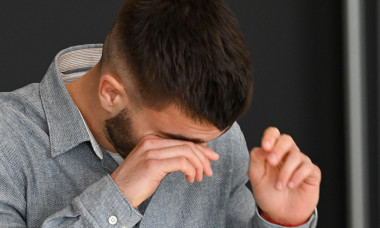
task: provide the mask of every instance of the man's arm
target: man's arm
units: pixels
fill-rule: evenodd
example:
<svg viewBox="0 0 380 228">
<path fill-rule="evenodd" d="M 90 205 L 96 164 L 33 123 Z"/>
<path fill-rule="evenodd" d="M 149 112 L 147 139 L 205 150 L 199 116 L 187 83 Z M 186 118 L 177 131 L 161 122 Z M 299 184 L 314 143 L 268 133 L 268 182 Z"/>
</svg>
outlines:
<svg viewBox="0 0 380 228">
<path fill-rule="evenodd" d="M 109 175 L 104 177 L 90 186 L 85 190 L 68 205 L 50 216 L 41 214 L 41 217 L 46 216 L 45 221 L 37 221 L 42 218 L 27 218 L 27 202 L 26 198 L 27 192 L 27 174 L 19 167 L 17 167 L 17 161 L 8 158 L 15 152 L 4 144 L 6 143 L 0 143 L 0 178 L 0 227 L 40 227 L 42 222 L 42 227 L 107 227 L 112 225 L 113 223 L 122 226 L 132 227 L 140 221 L 142 217 L 140 213 L 132 207 L 114 183 Z M 34 224 L 29 222 L 35 220 Z"/>
<path fill-rule="evenodd" d="M 71 204 L 51 215 L 44 221 L 42 227 L 107 227 L 115 224 L 123 226 L 132 227 L 140 221 L 142 216 L 135 208 L 155 191 L 161 181 L 167 174 L 178 170 L 183 172 L 189 182 L 201 181 L 203 174 L 211 176 L 212 172 L 209 160 L 218 160 L 218 155 L 207 147 L 189 142 L 158 138 L 144 139 L 111 176 L 107 175 L 87 188 L 78 196 L 72 200 Z M 2 224 L 6 227 L 14 221 L 14 227 L 21 227 L 28 226 L 26 217 L 27 203 L 25 198 L 27 181 L 19 178 L 16 174 L 21 172 L 22 168 L 11 167 L 18 162 L 10 162 L 4 156 L 0 158 L 0 206 L 1 210 L 0 219 L 0 228 L 3 221 L 7 222 Z M 1 154 L 13 153 L 11 149 L 0 143 L 0 150 Z"/>
</svg>

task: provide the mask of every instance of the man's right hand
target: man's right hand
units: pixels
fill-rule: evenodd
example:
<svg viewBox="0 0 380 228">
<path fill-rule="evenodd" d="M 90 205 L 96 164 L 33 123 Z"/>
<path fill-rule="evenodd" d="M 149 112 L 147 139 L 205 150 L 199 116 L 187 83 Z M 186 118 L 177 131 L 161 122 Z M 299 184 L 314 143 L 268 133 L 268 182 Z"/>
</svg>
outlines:
<svg viewBox="0 0 380 228">
<path fill-rule="evenodd" d="M 206 146 L 186 141 L 153 137 L 149 137 L 142 140 L 131 152 L 120 166 L 115 171 L 111 176 L 118 187 L 134 208 L 135 208 L 154 193 L 163 178 L 171 172 L 180 171 L 184 173 L 188 182 L 193 183 L 195 180 L 201 182 L 204 174 L 209 177 L 212 176 L 212 171 L 210 161 L 215 161 L 219 159 L 219 155 Z"/>
</svg>

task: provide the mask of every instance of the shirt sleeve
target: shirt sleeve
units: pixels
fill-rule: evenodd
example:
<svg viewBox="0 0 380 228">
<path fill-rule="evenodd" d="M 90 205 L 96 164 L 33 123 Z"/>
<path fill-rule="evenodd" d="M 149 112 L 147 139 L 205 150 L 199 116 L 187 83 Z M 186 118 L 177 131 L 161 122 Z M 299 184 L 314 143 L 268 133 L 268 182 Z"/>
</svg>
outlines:
<svg viewBox="0 0 380 228">
<path fill-rule="evenodd" d="M 264 219 L 260 214 L 257 208 L 256 210 L 254 221 L 254 223 L 253 227 L 272 228 L 274 227 L 279 228 L 286 228 L 286 226 L 283 226 L 271 223 Z M 316 208 L 314 212 L 312 215 L 306 223 L 299 226 L 294 227 L 294 226 L 291 228 L 316 228 L 317 224 L 318 216 L 317 210 Z"/>
<path fill-rule="evenodd" d="M 88 187 L 78 196 L 71 201 L 71 203 L 61 210 L 54 213 L 43 222 L 42 227 L 46 228 L 55 227 L 53 228 L 62 227 L 132 227 L 140 221 L 142 217 L 138 210 L 134 209 L 115 184 L 110 175 L 106 175 L 98 181 Z M 25 174 L 11 166 L 9 161 L 3 156 L 0 156 L 0 227 L 27 227 L 27 203 L 25 197 L 26 186 L 25 188 L 26 179 Z M 11 153 L 13 152 L 2 143 L 0 143 L 0 151 L 3 153 Z"/>
<path fill-rule="evenodd" d="M 231 163 L 233 172 L 231 178 L 231 189 L 230 198 L 228 203 L 226 223 L 226 227 L 237 227 L 272 228 L 285 228 L 282 226 L 271 223 L 264 219 L 259 213 L 253 194 L 246 186 L 248 179 L 249 154 L 245 140 L 239 126 L 235 123 L 231 129 L 233 139 L 231 142 L 231 159 L 233 162 Z M 314 228 L 316 227 L 318 215 L 316 210 L 310 218 L 307 223 L 297 227 L 298 228 Z"/>
<path fill-rule="evenodd" d="M 45 220 L 42 226 L 43 228 L 56 227 L 133 227 L 141 220 L 142 216 L 136 209 L 134 209 L 117 187 L 110 176 L 111 175 L 107 175 L 89 187 L 79 196 L 72 201 L 71 205 L 54 214 Z"/>
<path fill-rule="evenodd" d="M 10 169 L 4 161 L 2 156 L 0 156 L 0 227 L 27 227 L 24 219 L 26 212 L 26 202 L 24 198 L 19 196 L 23 194 L 22 186 L 19 185 L 17 181 L 14 181 L 14 176 L 17 175 L 22 179 L 22 175 L 18 173 L 9 173 Z M 4 146 L 0 143 L 0 151 L 4 150 Z"/>
</svg>

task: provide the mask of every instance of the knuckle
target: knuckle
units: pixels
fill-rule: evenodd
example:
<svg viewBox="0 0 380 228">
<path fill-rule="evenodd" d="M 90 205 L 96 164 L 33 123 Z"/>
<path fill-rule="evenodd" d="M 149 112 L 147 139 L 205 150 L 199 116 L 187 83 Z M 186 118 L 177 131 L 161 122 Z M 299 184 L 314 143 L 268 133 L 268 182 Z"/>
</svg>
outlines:
<svg viewBox="0 0 380 228">
<path fill-rule="evenodd" d="M 252 149 L 250 153 L 250 161 L 253 161 L 251 162 L 259 160 L 260 156 L 260 154 L 261 148 L 256 147 Z"/>
<path fill-rule="evenodd" d="M 156 169 L 158 165 L 158 161 L 156 160 L 151 159 L 147 161 L 146 162 L 146 168 L 149 170 L 154 170 Z"/>
<path fill-rule="evenodd" d="M 188 166 L 187 163 L 187 159 L 184 157 L 180 157 L 176 160 L 178 160 L 178 164 L 182 167 L 186 168 Z"/>
<path fill-rule="evenodd" d="M 303 154 L 304 156 L 305 161 L 309 163 L 312 163 L 311 159 L 307 156 Z"/>
<path fill-rule="evenodd" d="M 320 179 L 322 177 L 322 173 L 321 169 L 317 166 L 315 164 L 316 173 L 317 171 L 317 175 Z"/>
<path fill-rule="evenodd" d="M 186 150 L 190 150 L 191 148 L 191 146 L 187 143 L 185 143 L 181 145 L 182 149 Z"/>
<path fill-rule="evenodd" d="M 205 154 L 200 152 L 196 154 L 198 155 L 198 157 L 202 163 L 209 161 Z"/>
<path fill-rule="evenodd" d="M 147 150 L 145 153 L 145 159 L 148 159 L 146 160 L 151 159 L 154 157 L 155 153 L 155 151 L 153 150 Z"/>
<path fill-rule="evenodd" d="M 250 151 L 250 157 L 254 159 L 256 158 L 259 148 L 256 147 L 254 148 Z"/>
<path fill-rule="evenodd" d="M 293 142 L 293 138 L 288 134 L 282 134 L 282 136 L 281 136 L 283 140 L 290 142 Z"/>
<path fill-rule="evenodd" d="M 257 154 L 260 150 L 262 148 L 258 147 L 254 147 L 250 152 L 251 155 L 253 155 Z"/>
<path fill-rule="evenodd" d="M 307 162 L 306 165 L 306 169 L 307 171 L 315 169 L 314 168 L 314 164 L 313 164 L 309 162 Z"/>
<path fill-rule="evenodd" d="M 188 144 L 186 143 L 181 146 L 184 151 L 192 151 L 192 147 Z"/>
<path fill-rule="evenodd" d="M 152 138 L 146 138 L 148 139 L 144 139 L 142 144 L 143 146 L 143 148 L 150 148 L 154 146 L 156 144 L 157 140 L 158 139 Z"/>
<path fill-rule="evenodd" d="M 301 153 L 302 152 L 296 150 L 292 150 L 290 153 L 290 155 L 293 157 L 291 158 L 299 161 L 301 161 L 306 160 L 304 159 L 305 155 Z"/>
<path fill-rule="evenodd" d="M 187 145 L 193 148 L 194 146 L 195 148 L 195 143 L 190 141 L 184 141 L 186 145 Z"/>
</svg>

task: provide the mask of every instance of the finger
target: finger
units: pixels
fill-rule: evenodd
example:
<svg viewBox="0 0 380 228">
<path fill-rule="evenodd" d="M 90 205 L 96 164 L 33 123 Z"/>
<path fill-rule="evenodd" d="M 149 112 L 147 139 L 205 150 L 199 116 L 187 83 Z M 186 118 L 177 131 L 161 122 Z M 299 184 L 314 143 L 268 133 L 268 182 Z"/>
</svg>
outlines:
<svg viewBox="0 0 380 228">
<path fill-rule="evenodd" d="M 279 137 L 272 150 L 268 156 L 268 161 L 271 165 L 276 166 L 282 160 L 284 156 L 292 150 L 292 149 L 297 148 L 295 143 L 291 136 L 287 135 L 288 134 L 284 134 Z"/>
<path fill-rule="evenodd" d="M 212 161 L 216 161 L 219 159 L 219 155 L 210 148 L 205 145 L 192 143 L 193 142 L 186 142 L 185 140 L 185 143 L 193 148 L 193 150 L 203 164 L 204 170 L 204 174 L 209 177 L 211 177 L 213 174 L 210 162 L 210 160 Z"/>
<path fill-rule="evenodd" d="M 163 173 L 163 174 L 162 178 L 168 174 L 173 172 L 180 171 L 185 175 L 186 179 L 189 183 L 193 183 L 195 179 L 196 173 L 196 171 L 192 164 L 184 157 L 174 157 L 176 158 L 172 158 L 160 160 L 149 160 L 151 161 L 150 165 L 152 166 L 151 168 L 156 171 L 158 167 Z"/>
<path fill-rule="evenodd" d="M 299 152 L 298 148 L 294 148 L 293 150 L 288 153 L 283 162 L 281 168 L 281 170 L 279 170 L 279 174 L 278 179 L 275 186 L 277 190 L 282 190 L 284 186 L 287 186 L 289 180 L 293 174 L 301 164 L 303 160 L 302 159 L 304 155 L 303 154 Z"/>
<path fill-rule="evenodd" d="M 195 169 L 196 170 L 196 174 L 195 179 L 198 181 L 202 181 L 203 177 L 204 168 L 204 164 L 195 153 L 194 148 L 187 144 L 181 144 L 183 145 L 178 145 L 170 147 L 155 149 L 146 151 L 145 156 L 146 156 L 146 160 L 161 160 L 174 158 L 181 157 L 186 158 L 189 162 Z"/>
<path fill-rule="evenodd" d="M 219 158 L 219 154 L 214 151 L 210 148 L 204 145 L 195 144 L 201 147 L 203 152 L 204 152 L 208 159 L 212 161 L 217 161 Z"/>
<path fill-rule="evenodd" d="M 204 174 L 209 177 L 212 176 L 212 171 L 210 163 L 210 161 L 208 160 L 215 161 L 219 159 L 219 155 L 215 152 L 206 146 L 187 141 L 178 140 L 172 139 L 166 139 L 154 137 L 148 138 L 150 137 L 146 138 L 142 146 L 144 150 L 149 150 L 158 149 L 164 147 L 172 147 L 177 146 L 186 145 L 190 146 L 195 154 L 203 164 L 204 166 Z M 197 177 L 197 181 L 201 181 L 202 177 L 201 178 L 202 174 L 201 172 Z M 149 158 L 159 158 L 159 157 L 152 156 Z M 165 155 L 169 155 L 167 154 L 162 154 Z M 160 158 L 165 158 L 166 157 L 162 157 Z"/>
<path fill-rule="evenodd" d="M 191 147 L 194 153 L 198 158 L 199 160 L 203 165 L 203 173 L 207 176 L 212 176 L 212 171 L 209 158 L 206 156 L 205 151 L 209 151 L 203 146 L 190 142 L 186 142 L 187 145 Z M 198 179 L 197 180 L 198 182 Z"/>
<path fill-rule="evenodd" d="M 150 135 L 141 140 L 141 141 L 137 146 L 141 151 L 145 151 L 155 149 L 160 149 L 158 148 L 177 146 L 185 144 L 192 145 L 194 145 L 194 143 L 186 141 L 181 140 L 171 139 L 160 138 L 155 136 Z M 202 150 L 208 158 L 210 160 L 215 161 L 219 159 L 219 155 L 215 152 L 206 146 L 199 145 L 203 148 Z"/>
<path fill-rule="evenodd" d="M 289 182 L 288 185 L 289 188 L 293 189 L 297 188 L 300 184 L 304 182 L 309 178 L 311 179 L 309 180 L 315 180 L 319 179 L 317 177 L 318 174 L 316 172 L 320 169 L 312 163 L 307 161 L 304 161 L 294 173 Z M 308 183 L 311 184 L 315 184 L 313 183 Z"/>
<path fill-rule="evenodd" d="M 280 137 L 280 132 L 277 128 L 273 127 L 268 127 L 264 132 L 262 140 L 262 148 L 266 151 L 271 151 L 274 145 L 277 140 L 278 137 Z"/>
<path fill-rule="evenodd" d="M 206 146 L 201 145 L 186 141 L 171 139 L 166 139 L 155 137 L 146 137 L 141 144 L 140 149 L 150 151 L 146 154 L 148 159 L 162 159 L 171 157 L 175 156 L 178 152 L 173 154 L 170 153 L 174 152 L 171 150 L 166 153 L 163 152 L 162 148 L 166 148 L 186 145 L 192 148 L 192 152 L 196 155 L 203 165 L 202 169 L 197 166 L 197 176 L 196 180 L 200 182 L 203 178 L 203 171 L 206 176 L 212 176 L 212 171 L 209 159 L 210 160 L 215 161 L 219 159 L 219 155 Z M 194 158 L 191 153 L 187 154 L 181 153 L 177 155 L 185 156 L 188 155 L 191 160 L 193 164 L 197 164 Z M 157 151 L 158 150 L 161 152 L 157 153 Z M 188 150 L 184 150 L 183 153 Z"/>
<path fill-rule="evenodd" d="M 196 150 L 195 149 L 196 154 L 200 160 L 203 164 L 204 168 L 204 174 L 209 177 L 211 177 L 213 173 L 212 170 L 210 162 L 210 159 L 206 153 L 209 153 L 209 150 L 212 150 L 208 148 L 197 144 L 192 144 L 195 146 Z"/>
<path fill-rule="evenodd" d="M 261 180 L 265 173 L 266 159 L 266 152 L 261 149 L 263 148 L 260 148 L 256 147 L 251 150 L 250 155 L 250 163 L 248 173 L 250 180 L 252 184 L 253 185 Z"/>
<path fill-rule="evenodd" d="M 145 151 L 157 149 L 166 147 L 170 147 L 174 146 L 183 145 L 184 143 L 184 141 L 170 139 L 166 139 L 152 136 L 147 136 L 147 137 L 140 141 L 140 142 L 137 146 L 138 150 L 142 151 L 140 152 L 145 152 Z"/>
</svg>

